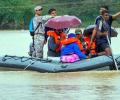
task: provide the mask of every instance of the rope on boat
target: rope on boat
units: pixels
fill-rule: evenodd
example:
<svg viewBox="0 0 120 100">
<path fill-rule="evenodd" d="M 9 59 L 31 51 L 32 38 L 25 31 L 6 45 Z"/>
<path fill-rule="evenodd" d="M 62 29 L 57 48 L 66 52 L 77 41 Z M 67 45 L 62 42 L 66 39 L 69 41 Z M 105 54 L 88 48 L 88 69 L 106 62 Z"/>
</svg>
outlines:
<svg viewBox="0 0 120 100">
<path fill-rule="evenodd" d="M 118 60 L 120 57 L 119 55 L 116 59 L 115 57 L 115 61 L 117 62 L 118 65 L 120 62 Z M 112 56 L 109 56 L 105 55 L 108 57 L 112 60 Z"/>
<path fill-rule="evenodd" d="M 26 66 L 23 70 L 26 70 L 29 66 L 33 65 L 36 61 L 34 61 L 32 62 Z"/>
<path fill-rule="evenodd" d="M 116 60 L 117 64 L 120 64 L 120 62 L 118 60 L 120 57 L 119 55 L 115 60 Z"/>
<path fill-rule="evenodd" d="M 25 56 L 21 57 L 13 56 L 5 55 L 2 59 L 3 62 L 5 62 L 5 61 L 10 59 L 19 60 L 20 58 L 21 62 L 25 62 L 30 60 L 35 61 L 40 61 L 44 63 L 49 62 L 53 61 L 52 60 L 39 58 L 27 57 L 23 57 Z"/>
<path fill-rule="evenodd" d="M 11 56 L 5 55 L 2 60 L 3 61 L 5 62 L 7 60 L 13 58 L 16 60 L 17 60 L 19 59 L 15 56 Z"/>
<path fill-rule="evenodd" d="M 116 59 L 116 60 L 120 58 L 120 57 L 119 55 Z"/>
</svg>

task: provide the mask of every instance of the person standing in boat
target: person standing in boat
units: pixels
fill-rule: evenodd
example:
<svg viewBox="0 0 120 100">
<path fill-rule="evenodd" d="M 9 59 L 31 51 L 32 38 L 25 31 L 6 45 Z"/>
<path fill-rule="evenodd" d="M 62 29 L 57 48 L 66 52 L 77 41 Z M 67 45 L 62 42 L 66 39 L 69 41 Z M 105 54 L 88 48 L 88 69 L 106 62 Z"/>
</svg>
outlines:
<svg viewBox="0 0 120 100">
<path fill-rule="evenodd" d="M 52 16 L 52 18 L 56 17 L 57 15 L 56 9 L 54 8 L 52 8 L 48 10 L 48 15 Z M 45 42 L 47 42 L 47 38 L 48 38 L 47 32 L 51 30 L 55 30 L 54 29 L 47 27 L 45 27 Z"/>
<path fill-rule="evenodd" d="M 34 39 L 32 44 L 34 45 L 32 45 L 34 49 L 35 50 L 31 49 L 33 50 L 32 53 L 32 57 L 43 58 L 43 49 L 45 42 L 46 44 L 45 37 L 45 30 L 44 23 L 51 18 L 53 17 L 49 15 L 43 16 L 42 17 L 42 13 L 43 9 L 42 6 L 37 6 L 34 8 L 35 14 L 35 16 L 31 19 L 30 23 L 29 28 L 31 35 L 33 38 Z"/>
<path fill-rule="evenodd" d="M 113 15 L 110 15 L 108 11 L 108 7 L 106 6 L 102 6 L 100 9 L 100 15 L 96 18 L 95 25 L 96 23 L 96 28 L 94 28 L 91 39 L 90 46 L 90 48 L 92 44 L 94 39 L 95 39 L 96 36 L 96 48 L 97 46 L 96 50 L 99 56 L 100 55 L 111 55 L 111 51 L 109 46 L 108 41 L 106 37 L 107 34 L 109 39 L 111 42 L 111 26 L 113 21 L 117 19 L 120 15 L 120 12 L 117 13 Z"/>
</svg>

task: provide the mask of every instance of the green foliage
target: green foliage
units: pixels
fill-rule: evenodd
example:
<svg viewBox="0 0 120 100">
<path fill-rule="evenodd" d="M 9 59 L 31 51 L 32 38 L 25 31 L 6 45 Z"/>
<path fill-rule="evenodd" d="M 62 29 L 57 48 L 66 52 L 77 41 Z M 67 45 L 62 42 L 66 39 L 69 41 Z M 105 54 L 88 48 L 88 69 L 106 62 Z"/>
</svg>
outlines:
<svg viewBox="0 0 120 100">
<path fill-rule="evenodd" d="M 99 7 L 102 5 L 106 5 L 106 3 L 109 7 L 110 13 L 114 14 L 115 13 L 119 11 L 120 5 L 120 0 L 0 0 L 0 28 L 3 29 L 28 29 L 28 27 L 29 21 L 32 16 L 34 16 L 34 10 L 33 10 L 36 5 L 42 5 L 43 7 L 43 15 L 45 15 L 47 14 L 49 9 L 52 8 L 56 8 L 58 16 L 59 15 L 74 15 L 78 17 L 82 20 L 82 24 L 83 23 L 81 27 L 85 27 L 90 24 L 93 24 L 96 17 L 97 16 L 99 15 Z M 115 26 L 120 26 L 120 18 L 112 24 Z"/>
<path fill-rule="evenodd" d="M 28 16 L 32 14 L 31 10 L 31 6 L 29 7 L 28 5 L 32 3 L 30 1 L 18 0 L 1 0 L 0 3 L 0 28 L 6 29 L 10 28 L 8 29 L 18 29 L 23 28 L 23 25 L 25 28 L 24 22 L 25 24 L 25 21 L 27 21 L 26 17 L 24 21 L 24 18 L 26 16 Z"/>
</svg>

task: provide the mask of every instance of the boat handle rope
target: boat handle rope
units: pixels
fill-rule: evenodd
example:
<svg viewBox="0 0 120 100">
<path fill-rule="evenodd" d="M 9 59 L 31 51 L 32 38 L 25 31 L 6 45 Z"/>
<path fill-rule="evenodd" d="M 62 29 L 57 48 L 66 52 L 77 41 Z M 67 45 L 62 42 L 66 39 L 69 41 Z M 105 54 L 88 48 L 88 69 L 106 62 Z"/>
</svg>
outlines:
<svg viewBox="0 0 120 100">
<path fill-rule="evenodd" d="M 35 59 L 33 60 L 32 58 L 32 62 L 31 60 L 30 64 L 29 64 L 22 70 L 26 70 L 29 66 L 33 65 L 36 61 Z M 51 62 L 51 60 L 41 60 L 42 63 Z M 38 62 L 38 59 L 37 60 Z M 39 61 L 40 61 L 40 60 L 39 59 Z"/>
<path fill-rule="evenodd" d="M 25 56 L 21 57 L 13 56 L 6 55 L 2 58 L 2 62 L 3 60 L 4 62 L 9 59 L 12 59 L 17 60 L 21 59 L 21 62 L 24 62 L 30 60 L 32 58 L 23 57 Z M 22 59 L 25 58 L 27 59 Z"/>
<path fill-rule="evenodd" d="M 2 61 L 6 61 L 6 60 L 14 58 L 16 60 L 17 60 L 19 59 L 15 57 L 17 56 L 11 56 L 5 55 L 2 59 Z"/>
<path fill-rule="evenodd" d="M 68 65 L 61 65 L 61 68 L 67 68 Z"/>
<path fill-rule="evenodd" d="M 52 62 L 52 60 L 48 59 L 35 58 L 31 57 L 27 58 L 29 57 L 23 57 L 25 56 L 21 57 L 13 56 L 5 55 L 2 59 L 3 63 L 4 62 L 9 59 L 12 59 L 17 60 L 21 59 L 21 62 L 25 62 L 29 60 L 36 61 L 40 61 L 44 63 L 48 62 Z"/>
<path fill-rule="evenodd" d="M 120 57 L 119 55 L 116 59 L 115 59 L 118 64 L 120 63 L 118 60 Z"/>
<path fill-rule="evenodd" d="M 116 59 L 116 60 L 120 58 L 120 57 L 119 55 Z"/>
<path fill-rule="evenodd" d="M 119 55 L 117 58 L 115 58 L 115 60 L 117 63 L 118 65 L 120 63 L 117 59 L 119 59 L 120 57 Z M 112 60 L 112 56 L 109 56 L 105 55 L 108 57 Z"/>
<path fill-rule="evenodd" d="M 33 65 L 36 61 L 34 61 L 32 62 L 26 66 L 23 70 L 26 70 L 29 66 Z"/>
</svg>

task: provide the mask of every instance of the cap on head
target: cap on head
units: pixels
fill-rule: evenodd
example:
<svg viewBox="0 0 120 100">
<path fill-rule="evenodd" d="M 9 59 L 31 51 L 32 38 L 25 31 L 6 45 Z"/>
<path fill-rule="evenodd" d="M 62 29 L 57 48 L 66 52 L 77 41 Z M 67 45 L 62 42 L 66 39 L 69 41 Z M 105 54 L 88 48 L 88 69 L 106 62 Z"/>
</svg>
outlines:
<svg viewBox="0 0 120 100">
<path fill-rule="evenodd" d="M 78 29 L 75 30 L 75 34 L 82 34 L 82 30 L 78 28 Z"/>
<path fill-rule="evenodd" d="M 73 33 L 69 33 L 71 34 L 68 34 L 68 38 L 76 37 L 77 36 Z"/>
<path fill-rule="evenodd" d="M 35 11 L 44 9 L 41 7 L 43 6 L 36 6 L 34 9 Z"/>
</svg>

